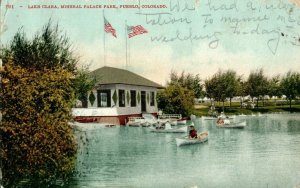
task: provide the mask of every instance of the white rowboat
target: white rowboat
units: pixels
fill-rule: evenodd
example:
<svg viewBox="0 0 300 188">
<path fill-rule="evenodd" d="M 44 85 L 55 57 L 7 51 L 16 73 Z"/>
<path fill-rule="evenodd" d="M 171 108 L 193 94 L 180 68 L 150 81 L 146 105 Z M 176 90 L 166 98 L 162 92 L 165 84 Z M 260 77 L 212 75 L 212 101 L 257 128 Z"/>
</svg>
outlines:
<svg viewBox="0 0 300 188">
<path fill-rule="evenodd" d="M 202 116 L 201 119 L 204 120 L 213 120 L 217 119 L 217 117 L 211 116 Z"/>
<path fill-rule="evenodd" d="M 191 139 L 187 137 L 181 138 L 176 138 L 176 145 L 179 146 L 186 145 L 197 144 L 202 143 L 208 140 L 208 132 L 203 132 L 198 135 L 198 138 L 194 139 Z"/>
<path fill-rule="evenodd" d="M 177 120 L 177 124 L 181 125 L 185 125 L 187 122 L 187 120 L 183 119 L 179 120 Z"/>
<path fill-rule="evenodd" d="M 201 119 L 204 120 L 215 120 L 219 118 L 221 118 L 226 119 L 224 118 L 228 117 L 228 119 L 235 119 L 235 116 L 220 116 L 216 117 L 212 116 L 202 116 Z"/>
<path fill-rule="evenodd" d="M 227 124 L 217 124 L 217 127 L 224 128 L 244 128 L 246 125 L 246 121 L 242 121 L 242 122 L 233 123 Z"/>
<path fill-rule="evenodd" d="M 179 128 L 166 128 L 168 129 L 164 128 L 165 129 L 151 127 L 149 128 L 151 132 L 164 133 L 186 133 L 187 131 L 187 126 Z"/>
</svg>

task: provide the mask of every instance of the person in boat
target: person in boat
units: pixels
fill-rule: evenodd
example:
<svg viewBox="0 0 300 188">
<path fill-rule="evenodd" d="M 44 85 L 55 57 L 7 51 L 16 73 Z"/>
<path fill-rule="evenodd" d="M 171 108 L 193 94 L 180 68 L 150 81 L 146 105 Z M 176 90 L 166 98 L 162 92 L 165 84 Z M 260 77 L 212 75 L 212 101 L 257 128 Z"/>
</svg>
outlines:
<svg viewBox="0 0 300 188">
<path fill-rule="evenodd" d="M 230 123 L 230 122 L 228 115 L 224 121 L 224 124 L 227 125 L 231 124 Z"/>
<path fill-rule="evenodd" d="M 164 128 L 165 130 L 172 129 L 171 126 L 171 125 L 168 120 L 165 124 Z"/>
<path fill-rule="evenodd" d="M 164 127 L 162 123 L 160 122 L 159 121 L 156 125 L 156 129 L 164 129 Z"/>
<path fill-rule="evenodd" d="M 192 139 L 197 138 L 197 131 L 194 126 L 190 126 L 189 137 L 190 138 L 194 138 Z"/>
<path fill-rule="evenodd" d="M 224 121 L 220 116 L 217 121 L 217 124 L 222 125 L 220 124 L 224 124 Z"/>
</svg>

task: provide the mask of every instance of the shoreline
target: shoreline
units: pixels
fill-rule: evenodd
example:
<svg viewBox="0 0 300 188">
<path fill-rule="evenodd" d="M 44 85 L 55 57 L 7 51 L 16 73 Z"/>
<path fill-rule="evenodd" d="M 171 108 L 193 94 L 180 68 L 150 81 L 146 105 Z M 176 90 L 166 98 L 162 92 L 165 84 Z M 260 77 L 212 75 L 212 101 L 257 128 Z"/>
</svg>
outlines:
<svg viewBox="0 0 300 188">
<path fill-rule="evenodd" d="M 242 108 L 238 105 L 241 103 L 232 103 L 232 106 L 230 107 L 226 105 L 224 107 L 224 113 L 227 115 L 250 115 L 259 113 L 263 114 L 278 113 L 300 113 L 300 104 L 294 104 L 290 109 L 289 105 L 285 105 L 280 104 L 275 106 L 276 105 L 261 106 L 253 108 Z M 194 105 L 193 113 L 197 116 L 207 116 L 210 108 L 211 103 L 200 103 L 202 104 L 198 104 Z M 223 110 L 223 106 L 221 104 L 215 106 L 215 111 L 220 114 Z"/>
</svg>

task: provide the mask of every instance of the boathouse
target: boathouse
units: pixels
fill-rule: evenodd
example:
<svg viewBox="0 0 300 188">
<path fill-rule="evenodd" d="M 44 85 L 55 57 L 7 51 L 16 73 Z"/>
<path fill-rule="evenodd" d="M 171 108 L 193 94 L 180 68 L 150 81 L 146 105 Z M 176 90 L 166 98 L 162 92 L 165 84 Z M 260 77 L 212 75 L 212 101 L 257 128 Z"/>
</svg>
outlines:
<svg viewBox="0 0 300 188">
<path fill-rule="evenodd" d="M 99 122 L 125 125 L 128 120 L 128 117 L 142 117 L 143 114 L 151 114 L 157 116 L 158 111 L 156 98 L 157 90 L 165 87 L 134 73 L 127 70 L 105 66 L 91 72 L 91 75 L 96 77 L 97 81 L 94 89 L 88 93 L 88 98 L 87 107 L 73 108 L 72 114 L 78 122 Z"/>
</svg>

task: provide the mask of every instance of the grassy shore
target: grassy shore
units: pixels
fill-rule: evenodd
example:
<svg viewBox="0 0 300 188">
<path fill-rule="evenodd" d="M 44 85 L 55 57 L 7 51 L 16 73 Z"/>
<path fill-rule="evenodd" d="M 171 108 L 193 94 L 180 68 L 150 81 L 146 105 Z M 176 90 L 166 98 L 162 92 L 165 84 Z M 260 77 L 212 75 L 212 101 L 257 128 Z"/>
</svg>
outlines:
<svg viewBox="0 0 300 188">
<path fill-rule="evenodd" d="M 263 104 L 264 103 L 260 102 L 259 103 L 258 107 L 253 108 L 241 108 L 239 102 L 232 102 L 230 108 L 230 104 L 228 102 L 224 103 L 224 112 L 228 115 L 238 115 L 242 114 L 249 115 L 259 113 L 272 113 L 293 112 L 300 112 L 300 106 L 299 102 L 295 102 L 292 104 L 292 108 L 285 102 L 276 102 L 276 103 L 268 101 Z M 200 104 L 196 104 L 194 110 L 194 114 L 198 116 L 207 116 L 211 103 L 202 103 Z M 219 113 L 223 111 L 223 104 L 218 102 L 215 106 L 216 111 Z"/>
</svg>

